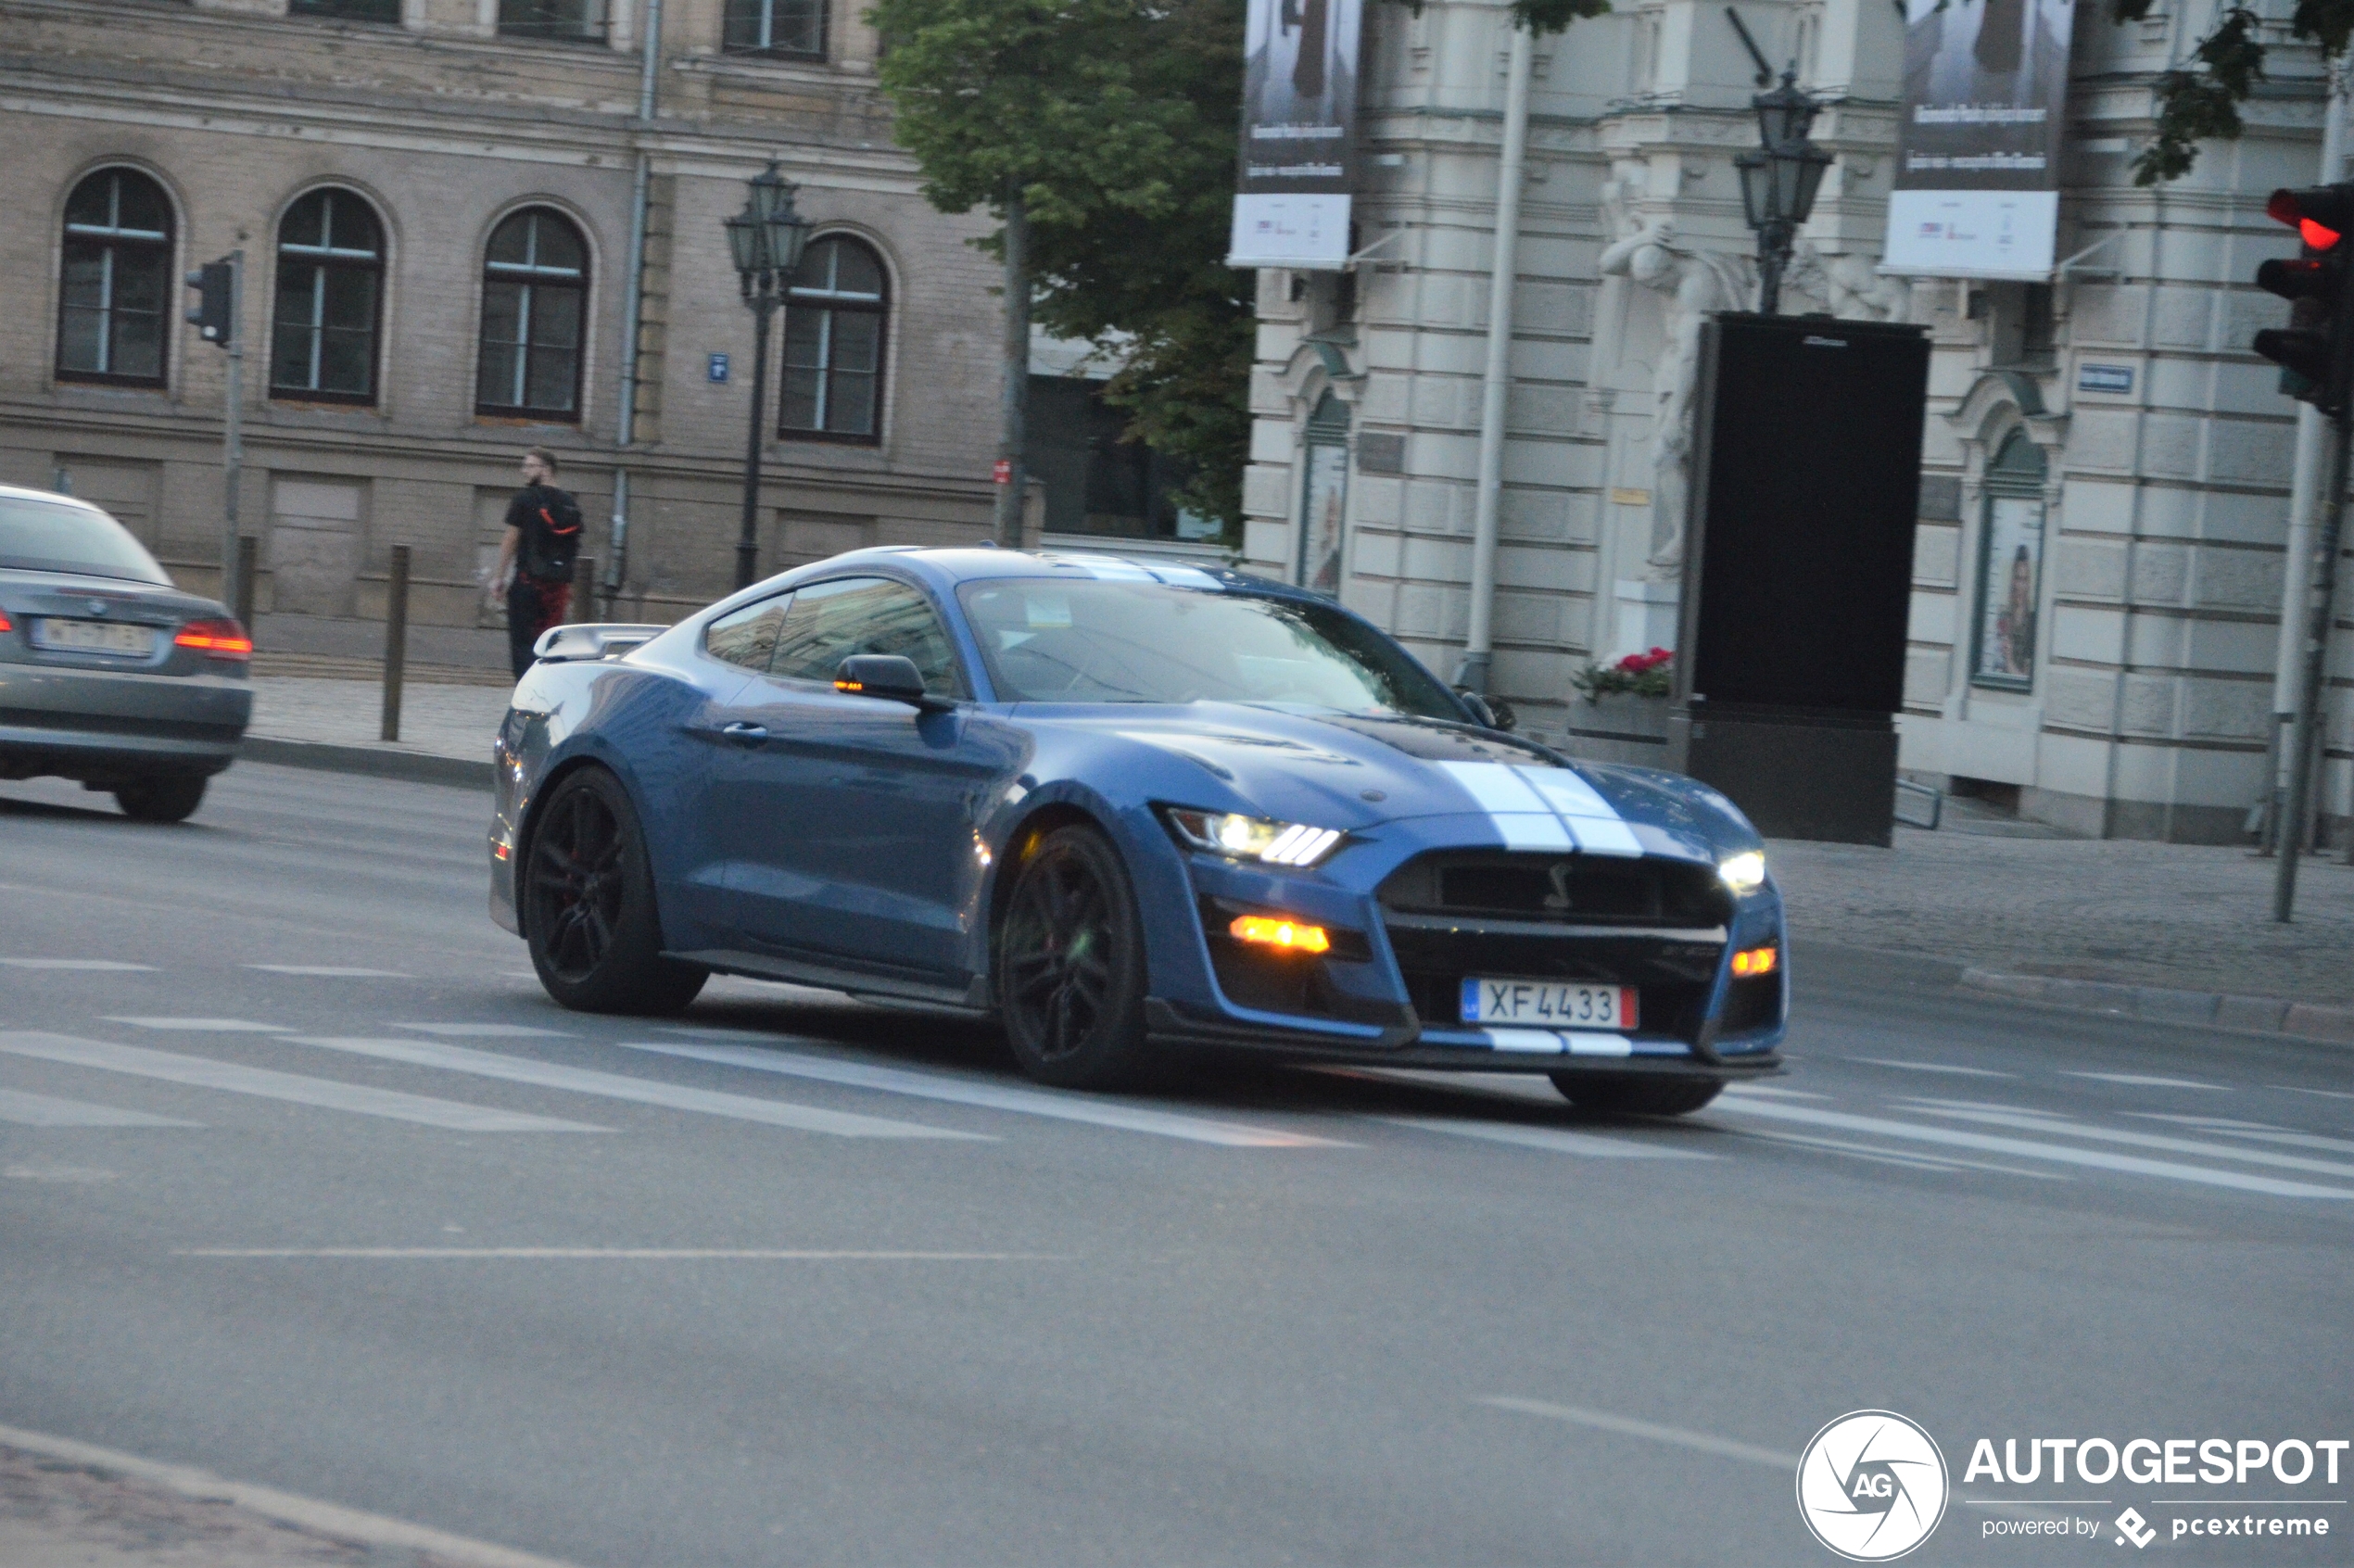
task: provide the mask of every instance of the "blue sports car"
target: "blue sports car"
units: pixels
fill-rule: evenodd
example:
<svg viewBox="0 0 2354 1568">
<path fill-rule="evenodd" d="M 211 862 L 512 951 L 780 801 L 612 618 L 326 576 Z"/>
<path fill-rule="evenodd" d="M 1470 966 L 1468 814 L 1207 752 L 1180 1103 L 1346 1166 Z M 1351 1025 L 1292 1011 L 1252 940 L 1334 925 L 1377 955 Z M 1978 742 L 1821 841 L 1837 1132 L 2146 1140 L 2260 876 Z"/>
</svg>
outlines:
<svg viewBox="0 0 2354 1568">
<path fill-rule="evenodd" d="M 684 1008 L 714 970 L 993 1013 L 1025 1071 L 1051 1084 L 1101 1088 L 1135 1081 L 1169 1046 L 1242 1046 L 1322 1062 L 1547 1073 L 1571 1101 L 1598 1109 L 1675 1115 L 1702 1106 L 1729 1081 L 1776 1073 L 1787 1011 L 1782 907 L 1754 829 L 1726 797 L 1687 777 L 1584 763 L 1504 732 L 1371 624 L 1321 597 L 1232 573 L 1092 555 L 892 547 L 854 552 L 772 577 L 672 626 L 571 626 L 547 633 L 501 729 L 491 841 L 493 917 L 525 938 L 547 992 L 567 1008 L 653 1014 Z"/>
</svg>

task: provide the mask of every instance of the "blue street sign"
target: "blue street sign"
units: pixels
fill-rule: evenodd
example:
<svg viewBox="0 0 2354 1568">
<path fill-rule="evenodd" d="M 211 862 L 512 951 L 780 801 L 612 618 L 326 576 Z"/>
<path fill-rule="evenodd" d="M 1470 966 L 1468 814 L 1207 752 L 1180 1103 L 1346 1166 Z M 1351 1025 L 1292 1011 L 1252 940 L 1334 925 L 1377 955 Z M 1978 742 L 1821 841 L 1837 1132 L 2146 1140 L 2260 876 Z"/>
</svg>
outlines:
<svg viewBox="0 0 2354 1568">
<path fill-rule="evenodd" d="M 2079 373 L 2078 387 L 2079 391 L 2120 394 L 2130 394 L 2133 389 L 2134 371 L 2131 366 L 2081 363 Z"/>
<path fill-rule="evenodd" d="M 729 380 L 730 357 L 724 353 L 713 353 L 709 355 L 707 373 L 709 382 L 725 383 Z"/>
</svg>

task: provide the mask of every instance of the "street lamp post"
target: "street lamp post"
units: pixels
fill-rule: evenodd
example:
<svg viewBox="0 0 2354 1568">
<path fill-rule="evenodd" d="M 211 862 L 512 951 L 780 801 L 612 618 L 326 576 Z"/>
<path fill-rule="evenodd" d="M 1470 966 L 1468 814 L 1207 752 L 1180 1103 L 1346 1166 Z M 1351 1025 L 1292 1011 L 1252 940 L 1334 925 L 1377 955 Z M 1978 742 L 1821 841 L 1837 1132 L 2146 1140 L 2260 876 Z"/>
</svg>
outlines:
<svg viewBox="0 0 2354 1568">
<path fill-rule="evenodd" d="M 1737 158 L 1747 223 L 1759 234 L 1760 314 L 1778 314 L 1780 281 L 1791 259 L 1797 232 L 1805 222 L 1832 156 L 1812 144 L 1807 134 L 1819 106 L 1794 84 L 1794 70 L 1785 70 L 1780 86 L 1753 97 L 1760 126 L 1762 148 Z"/>
<path fill-rule="evenodd" d="M 756 578 L 758 506 L 770 324 L 802 258 L 811 224 L 794 211 L 795 186 L 782 177 L 773 159 L 751 183 L 745 209 L 724 221 L 733 262 L 739 273 L 742 298 L 753 311 L 755 329 L 752 395 L 740 537 L 737 548 L 736 588 L 749 587 Z"/>
</svg>

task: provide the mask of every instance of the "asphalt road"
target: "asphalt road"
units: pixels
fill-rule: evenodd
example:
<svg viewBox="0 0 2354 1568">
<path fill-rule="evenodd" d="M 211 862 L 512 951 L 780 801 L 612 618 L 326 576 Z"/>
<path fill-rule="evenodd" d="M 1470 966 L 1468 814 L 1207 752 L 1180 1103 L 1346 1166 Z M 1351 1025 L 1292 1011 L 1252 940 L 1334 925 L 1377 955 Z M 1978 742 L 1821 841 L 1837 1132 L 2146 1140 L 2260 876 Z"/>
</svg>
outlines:
<svg viewBox="0 0 2354 1568">
<path fill-rule="evenodd" d="M 2095 1018 L 1953 995 L 1936 966 L 1800 946 L 1792 1073 L 1677 1123 L 1577 1118 L 1538 1079 L 1392 1080 L 1230 1063 L 1155 1098 L 1107 1100 L 1027 1090 L 985 1031 L 949 1018 L 750 982 L 716 982 L 677 1028 L 563 1014 L 483 911 L 485 803 L 459 790 L 241 765 L 188 826 L 145 828 L 67 786 L 0 787 L 0 1420 L 602 1568 L 755 1564 L 1828 1563 L 1799 1519 L 1790 1456 L 1844 1411 L 1895 1410 L 1937 1437 L 1955 1501 L 1914 1562 L 2110 1561 L 2113 1538 L 1988 1537 L 1987 1520 L 2142 1511 L 2176 1553 L 2211 1562 L 2354 1561 L 2354 1462 L 2336 1484 L 2064 1487 L 1965 1481 L 1975 1439 L 2354 1436 L 2345 1347 L 2354 1179 L 2354 1056 L 2328 1047 Z M 2172 1542 L 2168 1521 L 2214 1504 L 2333 1520 L 2328 1538 Z"/>
</svg>

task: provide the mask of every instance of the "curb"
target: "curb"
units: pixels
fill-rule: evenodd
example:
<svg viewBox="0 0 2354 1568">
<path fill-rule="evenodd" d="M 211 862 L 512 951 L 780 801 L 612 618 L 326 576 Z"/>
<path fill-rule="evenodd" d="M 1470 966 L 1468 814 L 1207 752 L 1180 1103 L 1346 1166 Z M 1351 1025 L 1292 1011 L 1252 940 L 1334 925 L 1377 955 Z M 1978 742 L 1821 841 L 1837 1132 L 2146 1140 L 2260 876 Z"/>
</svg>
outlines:
<svg viewBox="0 0 2354 1568">
<path fill-rule="evenodd" d="M 294 1495 L 269 1487 L 227 1480 L 204 1470 L 151 1461 L 95 1445 L 0 1425 L 0 1445 L 68 1465 L 125 1477 L 201 1502 L 224 1502 L 262 1517 L 334 1539 L 456 1568 L 572 1568 L 553 1559 L 460 1536 L 433 1528 Z"/>
<path fill-rule="evenodd" d="M 1964 988 L 2060 1006 L 2179 1023 L 2202 1023 L 2237 1031 L 2275 1033 L 2335 1043 L 2354 1043 L 2354 1007 L 2294 1002 L 2284 998 L 2249 996 L 2001 972 L 1972 967 L 1965 969 L 1956 983 Z"/>
<path fill-rule="evenodd" d="M 238 757 L 245 761 L 429 783 L 490 790 L 495 781 L 495 765 L 487 760 L 475 761 L 432 752 L 397 749 L 387 745 L 339 744 L 247 735 L 239 745 Z"/>
</svg>

